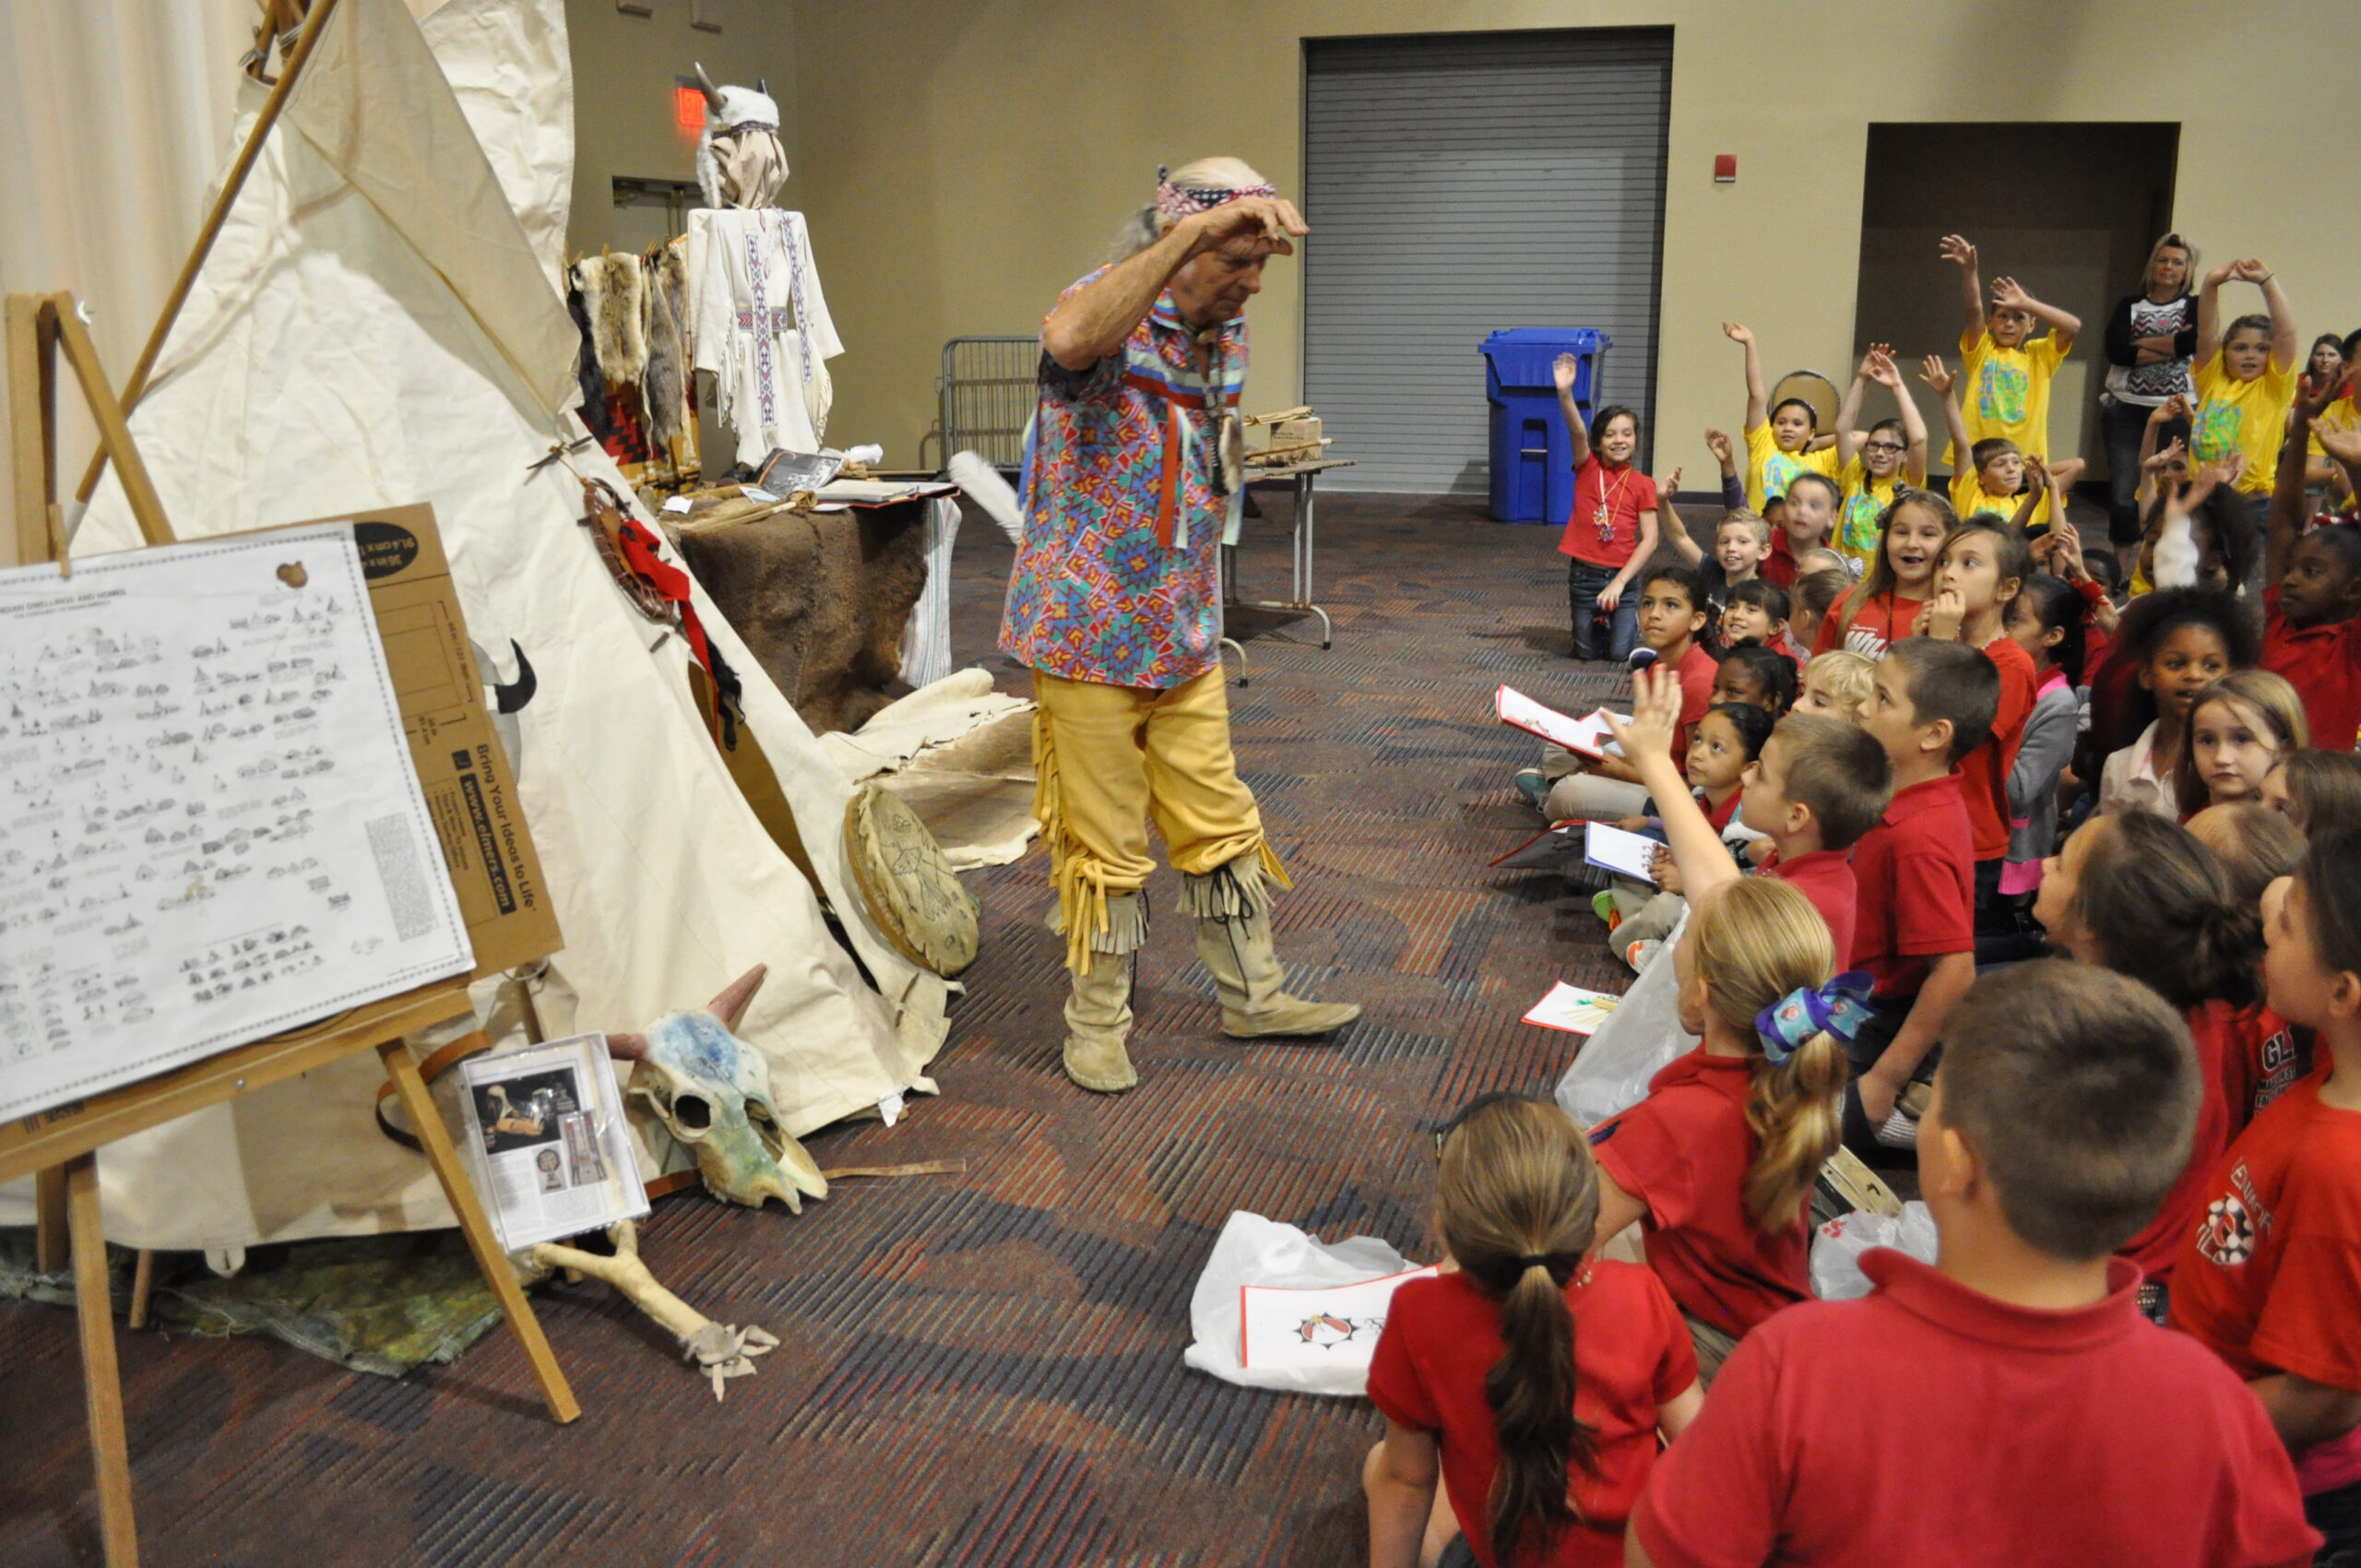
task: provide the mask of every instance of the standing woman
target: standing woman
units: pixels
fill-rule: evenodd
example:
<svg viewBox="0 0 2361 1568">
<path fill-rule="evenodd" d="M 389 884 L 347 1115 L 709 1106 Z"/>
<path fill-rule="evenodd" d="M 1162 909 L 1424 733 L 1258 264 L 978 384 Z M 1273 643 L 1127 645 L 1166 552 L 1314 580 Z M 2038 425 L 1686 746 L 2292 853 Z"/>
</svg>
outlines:
<svg viewBox="0 0 2361 1568">
<path fill-rule="evenodd" d="M 2141 473 L 2141 441 L 2145 424 L 2153 410 L 2177 395 L 2194 400 L 2190 368 L 2197 340 L 2197 301 L 2189 286 L 2199 261 L 2196 248 L 2175 232 L 2160 239 L 2153 248 L 2142 274 L 2142 291 L 2119 301 L 2109 316 L 2103 341 L 2109 366 L 2100 404 L 2110 485 L 2110 540 L 2119 554 L 2137 549 L 2142 533 L 2136 497 Z"/>
</svg>

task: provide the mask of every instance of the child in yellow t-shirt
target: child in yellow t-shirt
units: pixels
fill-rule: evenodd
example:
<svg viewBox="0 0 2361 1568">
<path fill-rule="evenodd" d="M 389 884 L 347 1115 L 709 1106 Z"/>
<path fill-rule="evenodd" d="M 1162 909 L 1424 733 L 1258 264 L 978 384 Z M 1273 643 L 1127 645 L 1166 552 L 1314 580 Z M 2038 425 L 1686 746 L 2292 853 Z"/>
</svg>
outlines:
<svg viewBox="0 0 2361 1568">
<path fill-rule="evenodd" d="M 2048 457 L 2048 409 L 2052 379 L 2079 333 L 2081 323 L 2074 315 L 2031 297 L 2010 277 L 1992 280 L 1990 313 L 1986 312 L 1975 246 L 1959 235 L 1949 235 L 1940 242 L 1940 254 L 1962 268 L 1964 327 L 1960 340 L 1963 411 L 1971 442 L 1997 438 L 2013 442 L 2022 454 Z M 2049 324 L 2049 335 L 2036 339 L 2030 337 L 2037 321 Z M 1956 449 L 1950 456 L 1956 468 L 1961 458 Z"/>
<path fill-rule="evenodd" d="M 1881 536 L 1880 517 L 1904 487 L 1925 487 L 1928 428 L 1903 380 L 1889 344 L 1871 344 L 1841 405 L 1835 423 L 1836 450 L 1844 463 L 1838 481 L 1844 494 L 1829 543 L 1857 577 L 1874 563 Z M 1862 437 L 1856 426 L 1868 383 L 1873 381 L 1891 389 L 1902 417 L 1880 421 Z"/>
<path fill-rule="evenodd" d="M 1768 396 L 1756 341 L 1750 329 L 1736 322 L 1724 322 L 1725 334 L 1744 347 L 1748 401 L 1742 429 L 1748 450 L 1746 476 L 1750 507 L 1762 514 L 1768 503 L 1784 496 L 1788 481 L 1799 472 L 1817 472 L 1833 481 L 1840 466 L 1832 436 L 1816 432 L 1817 413 L 1810 404 L 1800 398 L 1786 398 L 1766 412 Z"/>
<path fill-rule="evenodd" d="M 2200 464 L 2224 464 L 2238 454 L 2247 459 L 2236 489 L 2248 495 L 2264 499 L 2271 492 L 2296 390 L 2297 343 L 2292 311 L 2273 272 L 2258 260 L 2247 258 L 2214 267 L 2206 276 L 2200 292 L 2198 338 L 2193 376 L 2198 403 L 2192 422 L 2192 457 Z M 2219 293 L 2221 284 L 2234 279 L 2254 283 L 2261 289 L 2269 315 L 2244 315 L 2221 328 Z"/>
<path fill-rule="evenodd" d="M 1939 356 L 1928 356 L 1921 378 L 1941 398 L 1954 452 L 1968 453 L 1967 460 L 1957 461 L 1949 490 L 1955 514 L 1963 519 L 1984 511 L 2013 521 L 2032 533 L 2047 531 L 2057 514 L 2051 500 L 2073 482 L 2084 466 L 2080 458 L 2046 465 L 2038 456 L 2023 453 L 2013 441 L 1994 437 L 1970 442 L 1956 393 L 1962 378 L 1953 377 Z"/>
</svg>

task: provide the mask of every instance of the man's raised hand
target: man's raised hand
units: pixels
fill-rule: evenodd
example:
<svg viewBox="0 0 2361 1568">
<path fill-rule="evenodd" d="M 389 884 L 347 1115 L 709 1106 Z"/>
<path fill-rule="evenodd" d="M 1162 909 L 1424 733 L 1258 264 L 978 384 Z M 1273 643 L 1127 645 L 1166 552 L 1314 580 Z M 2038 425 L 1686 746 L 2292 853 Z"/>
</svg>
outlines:
<svg viewBox="0 0 2361 1568">
<path fill-rule="evenodd" d="M 1294 204 L 1281 197 L 1244 196 L 1185 218 L 1181 223 L 1196 230 L 1193 248 L 1198 251 L 1217 251 L 1239 259 L 1294 254 L 1290 238 L 1308 235 L 1308 226 Z"/>
</svg>

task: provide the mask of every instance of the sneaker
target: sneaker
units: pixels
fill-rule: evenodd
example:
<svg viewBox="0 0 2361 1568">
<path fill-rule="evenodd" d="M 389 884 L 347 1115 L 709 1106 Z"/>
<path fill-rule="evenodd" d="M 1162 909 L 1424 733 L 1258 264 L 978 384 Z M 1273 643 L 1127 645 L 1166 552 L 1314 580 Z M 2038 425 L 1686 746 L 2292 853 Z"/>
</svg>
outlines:
<svg viewBox="0 0 2361 1568">
<path fill-rule="evenodd" d="M 1527 802 L 1537 810 L 1545 809 L 1549 788 L 1549 781 L 1539 767 L 1528 767 L 1518 770 L 1514 780 L 1517 790 Z"/>
<path fill-rule="evenodd" d="M 1626 963 L 1635 973 L 1642 972 L 1663 950 L 1665 943 L 1658 939 L 1643 939 L 1632 943 L 1624 950 L 1623 956 Z"/>
</svg>

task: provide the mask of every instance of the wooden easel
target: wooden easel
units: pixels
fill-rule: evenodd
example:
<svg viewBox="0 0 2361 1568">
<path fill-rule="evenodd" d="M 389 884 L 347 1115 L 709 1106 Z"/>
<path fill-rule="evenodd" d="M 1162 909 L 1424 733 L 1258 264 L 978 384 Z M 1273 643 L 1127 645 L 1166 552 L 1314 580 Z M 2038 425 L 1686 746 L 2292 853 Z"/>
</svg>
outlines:
<svg viewBox="0 0 2361 1568">
<path fill-rule="evenodd" d="M 0 1182 L 35 1174 L 38 1196 L 37 1265 L 46 1272 L 64 1268 L 70 1248 L 105 1561 L 110 1568 L 136 1568 L 137 1548 L 95 1152 L 101 1145 L 291 1077 L 362 1049 L 376 1049 L 482 1275 L 521 1342 L 552 1420 L 570 1423 L 581 1413 L 401 1036 L 470 1010 L 464 979 L 454 978 L 70 1105 L 0 1126 Z M 54 425 L 57 350 L 71 363 L 145 540 L 151 546 L 173 541 L 156 493 L 70 294 L 6 297 L 7 372 L 14 429 L 15 503 L 19 562 L 54 561 L 69 571 L 57 506 Z"/>
</svg>

